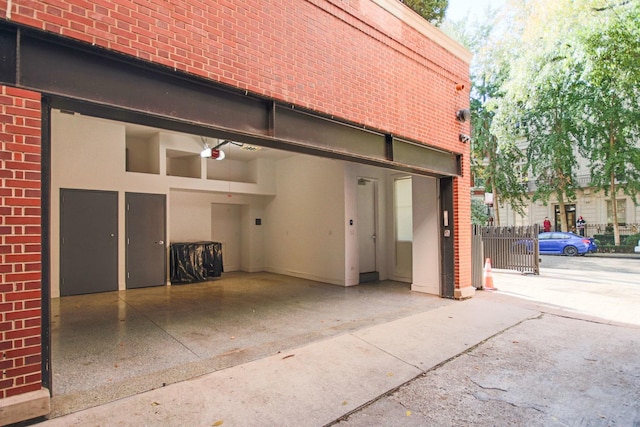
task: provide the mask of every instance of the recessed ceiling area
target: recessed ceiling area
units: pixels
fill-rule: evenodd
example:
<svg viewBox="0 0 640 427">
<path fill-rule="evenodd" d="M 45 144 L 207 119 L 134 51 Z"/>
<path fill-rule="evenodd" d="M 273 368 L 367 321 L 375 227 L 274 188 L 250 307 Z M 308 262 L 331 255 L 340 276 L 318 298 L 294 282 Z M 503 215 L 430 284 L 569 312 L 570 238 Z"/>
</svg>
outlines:
<svg viewBox="0 0 640 427">
<path fill-rule="evenodd" d="M 277 160 L 295 155 L 295 153 L 276 149 L 249 144 L 230 142 L 220 147 L 225 153 L 227 159 L 246 162 L 260 158 L 266 159 Z M 161 129 L 138 124 L 125 123 L 126 137 L 131 138 L 147 139 L 161 132 L 167 134 L 180 135 L 184 136 L 185 134 L 169 130 Z M 205 141 L 209 148 L 213 148 L 224 141 L 223 139 L 204 137 L 197 135 L 191 135 L 195 141 L 204 147 Z"/>
</svg>

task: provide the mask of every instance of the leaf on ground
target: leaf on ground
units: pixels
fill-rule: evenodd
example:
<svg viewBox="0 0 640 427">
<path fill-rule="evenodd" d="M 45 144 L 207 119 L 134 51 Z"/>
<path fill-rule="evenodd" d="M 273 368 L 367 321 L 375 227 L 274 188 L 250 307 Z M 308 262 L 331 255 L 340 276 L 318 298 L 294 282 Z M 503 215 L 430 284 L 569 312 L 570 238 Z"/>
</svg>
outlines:
<svg viewBox="0 0 640 427">
<path fill-rule="evenodd" d="M 411 411 L 409 410 L 406 411 L 406 415 L 407 417 L 411 416 Z"/>
<path fill-rule="evenodd" d="M 344 406 L 348 405 L 348 400 L 347 402 L 346 400 L 342 402 L 343 407 Z"/>
<path fill-rule="evenodd" d="M 221 426 L 224 422 L 223 420 L 220 420 L 216 421 L 216 422 L 212 424 L 212 426 L 217 427 L 217 426 Z"/>
<path fill-rule="evenodd" d="M 151 406 L 158 406 L 161 404 L 155 401 L 151 403 Z"/>
</svg>

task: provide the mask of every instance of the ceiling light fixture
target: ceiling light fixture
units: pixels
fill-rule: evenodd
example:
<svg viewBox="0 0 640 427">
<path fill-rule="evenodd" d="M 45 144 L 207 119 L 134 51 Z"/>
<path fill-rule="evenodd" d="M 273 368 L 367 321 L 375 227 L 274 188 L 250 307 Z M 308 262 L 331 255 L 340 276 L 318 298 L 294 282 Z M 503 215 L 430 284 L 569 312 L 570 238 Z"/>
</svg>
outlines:
<svg viewBox="0 0 640 427">
<path fill-rule="evenodd" d="M 225 152 L 219 148 L 224 145 L 231 144 L 241 147 L 241 149 L 248 151 L 254 151 L 261 150 L 262 147 L 245 144 L 244 143 L 227 140 L 224 140 L 218 144 L 212 147 L 209 147 L 206 137 L 201 137 L 202 142 L 204 147 L 200 154 L 204 158 L 211 158 L 217 160 L 223 160 L 226 156 Z"/>
<path fill-rule="evenodd" d="M 226 156 L 225 152 L 219 148 L 223 146 L 223 145 L 231 143 L 237 145 L 242 146 L 242 144 L 227 140 L 224 140 L 218 144 L 213 147 L 209 147 L 206 137 L 201 137 L 202 142 L 204 147 L 200 154 L 201 158 L 211 158 L 217 160 L 223 160 Z"/>
</svg>

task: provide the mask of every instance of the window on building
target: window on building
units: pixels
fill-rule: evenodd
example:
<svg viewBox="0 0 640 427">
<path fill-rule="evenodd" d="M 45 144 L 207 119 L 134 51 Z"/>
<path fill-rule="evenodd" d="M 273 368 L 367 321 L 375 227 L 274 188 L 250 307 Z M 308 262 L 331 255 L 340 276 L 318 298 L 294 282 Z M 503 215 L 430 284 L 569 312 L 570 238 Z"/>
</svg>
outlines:
<svg viewBox="0 0 640 427">
<path fill-rule="evenodd" d="M 626 200 L 622 199 L 623 200 L 616 200 L 617 210 L 617 214 L 618 224 L 626 224 Z M 611 200 L 607 200 L 607 224 L 613 224 L 614 221 L 613 216 L 613 205 Z"/>
</svg>

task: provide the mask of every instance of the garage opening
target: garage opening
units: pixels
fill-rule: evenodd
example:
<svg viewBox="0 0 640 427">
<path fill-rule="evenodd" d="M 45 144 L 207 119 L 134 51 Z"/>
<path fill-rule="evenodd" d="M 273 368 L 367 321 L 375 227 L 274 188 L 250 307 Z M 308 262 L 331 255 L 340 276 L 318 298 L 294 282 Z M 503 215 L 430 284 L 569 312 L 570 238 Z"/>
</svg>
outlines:
<svg viewBox="0 0 640 427">
<path fill-rule="evenodd" d="M 54 416 L 70 412 L 101 401 L 143 391 L 250 360 L 326 336 L 390 320 L 446 304 L 446 300 L 412 292 L 413 193 L 411 183 L 416 179 L 435 189 L 438 179 L 413 176 L 379 167 L 246 144 L 226 144 L 224 160 L 200 157 L 204 146 L 220 142 L 188 134 L 53 109 L 51 115 L 51 301 L 52 381 Z M 172 243 L 211 241 L 221 243 L 224 272 L 220 278 L 185 285 L 171 284 L 167 259 Z M 95 236 L 70 242 L 67 234 L 82 225 L 75 233 L 84 237 L 82 229 L 104 234 L 114 263 L 94 243 Z M 71 245 L 110 272 L 107 276 L 64 252 Z M 108 197 L 110 209 L 100 209 L 100 215 L 86 210 L 95 198 Z M 437 194 L 433 193 L 429 205 L 433 225 L 438 223 Z M 78 280 L 72 289 L 66 285 L 66 270 L 75 271 Z M 436 295 L 440 279 L 437 266 L 429 274 Z M 94 288 L 103 277 L 110 277 L 111 288 Z M 430 242 L 438 240 L 437 226 L 430 227 Z M 139 235 L 146 236 L 147 245 L 132 244 Z M 80 199 L 69 205 L 70 194 Z M 161 257 L 151 255 L 160 249 Z"/>
</svg>

